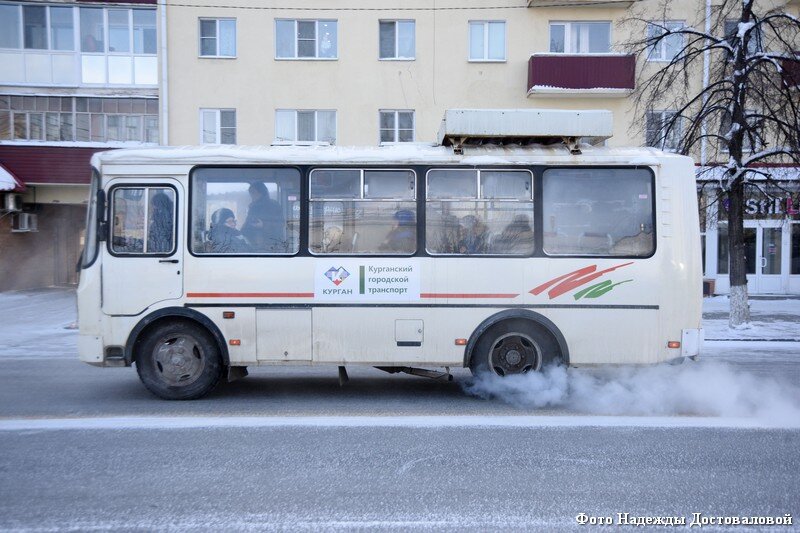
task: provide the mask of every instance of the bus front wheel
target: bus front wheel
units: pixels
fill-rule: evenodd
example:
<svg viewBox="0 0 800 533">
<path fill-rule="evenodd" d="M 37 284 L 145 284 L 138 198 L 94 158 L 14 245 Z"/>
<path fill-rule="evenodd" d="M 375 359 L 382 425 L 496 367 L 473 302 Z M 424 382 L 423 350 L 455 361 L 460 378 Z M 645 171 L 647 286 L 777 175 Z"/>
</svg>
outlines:
<svg viewBox="0 0 800 533">
<path fill-rule="evenodd" d="M 473 375 L 490 372 L 502 377 L 515 374 L 522 374 L 533 371 L 539 371 L 549 364 L 560 361 L 561 357 L 558 343 L 554 337 L 547 329 L 540 325 L 525 319 L 510 319 L 498 323 L 489 328 L 479 339 L 474 348 L 470 361 L 470 369 Z"/>
<path fill-rule="evenodd" d="M 219 349 L 210 333 L 198 324 L 185 321 L 172 321 L 157 325 L 147 333 L 139 345 L 135 360 L 137 372 L 145 387 L 158 397 L 170 400 L 189 400 L 199 398 L 210 392 L 217 384 L 222 374 L 222 363 Z"/>
</svg>

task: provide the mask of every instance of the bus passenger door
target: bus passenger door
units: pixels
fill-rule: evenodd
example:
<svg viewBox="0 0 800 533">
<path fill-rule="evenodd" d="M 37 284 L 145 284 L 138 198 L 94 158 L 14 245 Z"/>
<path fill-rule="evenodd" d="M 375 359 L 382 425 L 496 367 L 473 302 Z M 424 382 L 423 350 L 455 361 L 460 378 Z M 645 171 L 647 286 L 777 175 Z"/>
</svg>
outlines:
<svg viewBox="0 0 800 533">
<path fill-rule="evenodd" d="M 137 315 L 158 302 L 180 298 L 183 294 L 183 237 L 179 229 L 180 214 L 178 209 L 184 192 L 179 182 L 167 179 L 152 183 L 143 184 L 141 179 L 118 179 L 111 182 L 107 195 L 108 209 L 108 228 L 107 240 L 102 252 L 102 310 L 107 315 Z"/>
</svg>

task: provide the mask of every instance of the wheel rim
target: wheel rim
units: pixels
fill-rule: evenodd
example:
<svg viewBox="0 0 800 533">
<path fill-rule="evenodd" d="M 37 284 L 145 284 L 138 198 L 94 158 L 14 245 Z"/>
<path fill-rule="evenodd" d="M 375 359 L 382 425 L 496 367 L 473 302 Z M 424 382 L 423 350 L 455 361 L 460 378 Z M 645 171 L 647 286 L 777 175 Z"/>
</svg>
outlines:
<svg viewBox="0 0 800 533">
<path fill-rule="evenodd" d="M 501 376 L 512 374 L 522 374 L 531 371 L 538 371 L 541 367 L 542 361 L 541 350 L 536 342 L 529 336 L 519 333 L 509 333 L 498 338 L 491 347 L 489 354 L 489 367 L 497 374 Z"/>
<path fill-rule="evenodd" d="M 205 355 L 202 347 L 198 341 L 189 335 L 172 335 L 163 338 L 157 343 L 154 349 L 154 357 L 156 373 L 162 381 L 172 386 L 185 386 L 194 382 L 202 373 L 205 367 Z"/>
</svg>

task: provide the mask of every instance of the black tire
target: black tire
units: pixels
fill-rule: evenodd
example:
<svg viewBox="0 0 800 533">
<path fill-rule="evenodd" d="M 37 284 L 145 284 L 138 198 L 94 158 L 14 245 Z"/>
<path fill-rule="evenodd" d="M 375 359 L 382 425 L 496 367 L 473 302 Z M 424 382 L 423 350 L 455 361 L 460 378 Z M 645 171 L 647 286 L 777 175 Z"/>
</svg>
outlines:
<svg viewBox="0 0 800 533">
<path fill-rule="evenodd" d="M 138 341 L 135 356 L 136 369 L 140 379 L 147 389 L 158 397 L 169 400 L 190 400 L 199 398 L 210 392 L 217 384 L 222 374 L 223 367 L 219 348 L 210 333 L 200 325 L 187 321 L 173 321 L 163 323 L 146 332 L 144 337 Z"/>
<path fill-rule="evenodd" d="M 489 372 L 502 376 L 538 371 L 551 364 L 559 364 L 562 360 L 560 349 L 557 340 L 544 326 L 525 319 L 507 319 L 494 325 L 481 335 L 472 352 L 469 367 L 474 376 Z"/>
</svg>

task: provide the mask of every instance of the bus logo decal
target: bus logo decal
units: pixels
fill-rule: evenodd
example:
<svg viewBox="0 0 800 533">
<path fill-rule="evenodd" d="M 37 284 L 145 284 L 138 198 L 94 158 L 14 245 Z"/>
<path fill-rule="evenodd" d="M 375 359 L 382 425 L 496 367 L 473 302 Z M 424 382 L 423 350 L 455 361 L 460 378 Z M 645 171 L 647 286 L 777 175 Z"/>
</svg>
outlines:
<svg viewBox="0 0 800 533">
<path fill-rule="evenodd" d="M 350 274 L 346 269 L 340 266 L 339 268 L 332 267 L 324 274 L 327 278 L 337 286 L 341 284 Z"/>
<path fill-rule="evenodd" d="M 532 295 L 538 295 L 550 288 L 548 292 L 549 299 L 553 299 L 563 294 L 588 283 L 602 276 L 607 273 L 626 266 L 633 264 L 633 262 L 628 262 L 608 268 L 603 270 L 597 271 L 597 265 L 591 265 L 558 277 L 544 283 L 529 291 Z M 605 294 L 621 283 L 625 283 L 633 280 L 627 280 L 613 284 L 609 279 L 602 282 L 584 289 L 573 295 L 576 300 L 584 297 L 589 298 L 596 298 Z"/>
</svg>

